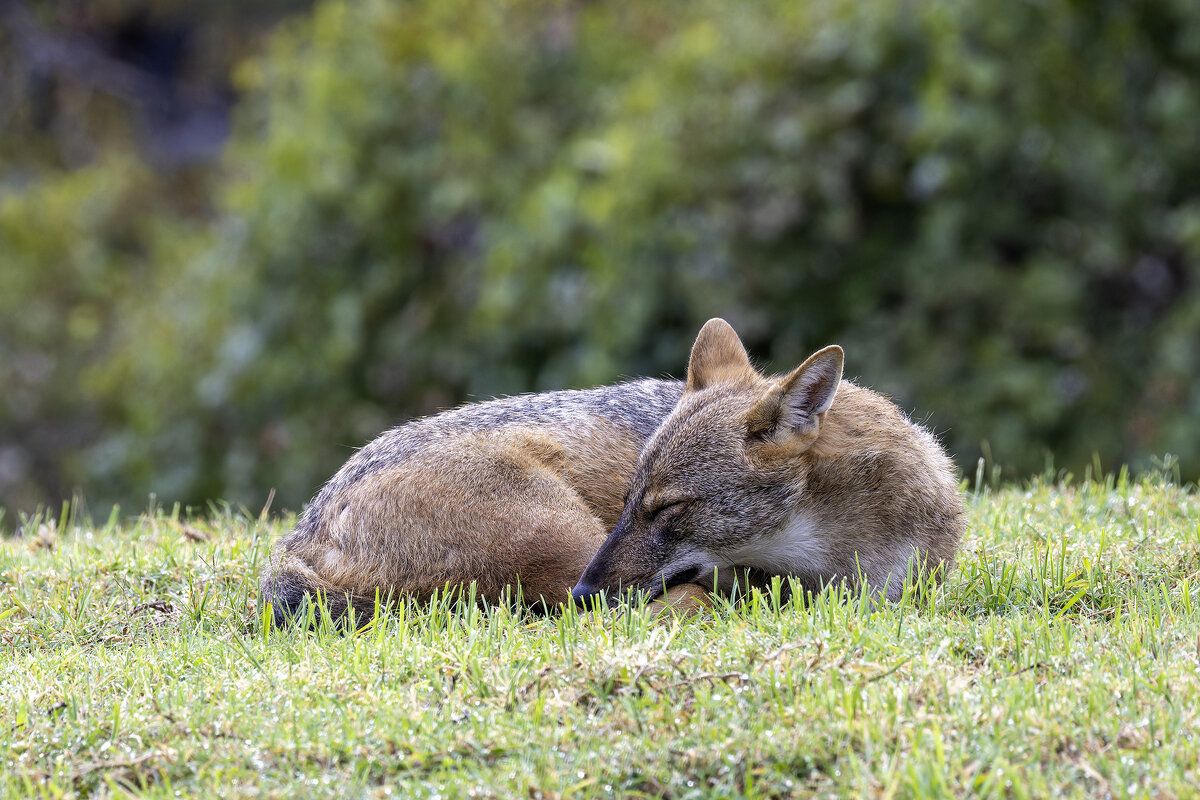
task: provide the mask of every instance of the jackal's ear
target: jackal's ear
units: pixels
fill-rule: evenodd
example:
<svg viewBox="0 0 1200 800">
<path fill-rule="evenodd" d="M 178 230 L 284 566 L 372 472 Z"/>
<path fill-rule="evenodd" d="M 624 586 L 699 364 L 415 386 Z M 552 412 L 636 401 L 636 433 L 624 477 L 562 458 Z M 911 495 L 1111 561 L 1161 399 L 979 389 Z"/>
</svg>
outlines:
<svg viewBox="0 0 1200 800">
<path fill-rule="evenodd" d="M 688 368 L 686 386 L 687 391 L 696 391 L 717 383 L 743 380 L 756 375 L 745 349 L 734 329 L 724 319 L 712 318 L 702 327 L 692 348 Z"/>
<path fill-rule="evenodd" d="M 802 436 L 815 433 L 819 428 L 821 416 L 832 405 L 843 372 L 844 354 L 840 346 L 832 345 L 815 352 L 800 366 L 782 379 L 752 408 L 747 417 L 749 435 L 756 438 L 782 444 L 791 436 Z"/>
</svg>

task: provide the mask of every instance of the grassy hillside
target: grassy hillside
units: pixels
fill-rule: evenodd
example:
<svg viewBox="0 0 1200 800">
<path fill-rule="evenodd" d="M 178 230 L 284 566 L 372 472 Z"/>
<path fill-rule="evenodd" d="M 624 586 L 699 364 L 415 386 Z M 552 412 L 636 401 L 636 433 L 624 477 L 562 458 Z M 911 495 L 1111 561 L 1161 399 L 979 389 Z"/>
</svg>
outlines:
<svg viewBox="0 0 1200 800">
<path fill-rule="evenodd" d="M 361 797 L 776 797 L 818 795 L 902 797 L 1185 796 L 1195 791 L 1200 743 L 1200 496 L 1161 480 L 1117 481 L 986 491 L 969 499 L 970 526 L 959 563 L 941 591 L 886 607 L 833 592 L 780 607 L 764 595 L 706 618 L 651 624 L 636 610 L 542 618 L 443 603 L 402 609 L 353 636 L 265 629 L 256 610 L 256 566 L 283 525 L 231 513 L 186 522 L 160 513 L 126 524 L 41 529 L 0 545 L 0 796 L 87 794 Z"/>
</svg>

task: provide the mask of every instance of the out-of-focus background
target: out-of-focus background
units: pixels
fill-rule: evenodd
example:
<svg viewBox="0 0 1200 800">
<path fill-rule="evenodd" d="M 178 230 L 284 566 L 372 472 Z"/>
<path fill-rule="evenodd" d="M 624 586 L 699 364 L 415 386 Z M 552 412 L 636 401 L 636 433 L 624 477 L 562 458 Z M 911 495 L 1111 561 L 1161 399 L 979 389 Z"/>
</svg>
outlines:
<svg viewBox="0 0 1200 800">
<path fill-rule="evenodd" d="M 93 514 L 175 501 L 200 507 L 216 498 L 257 508 L 274 487 L 277 507 L 298 508 L 356 447 L 393 423 L 469 399 L 682 372 L 693 334 L 710 315 L 730 319 L 762 366 L 783 371 L 829 341 L 847 348 L 847 374 L 886 392 L 939 433 L 969 476 L 982 453 L 1012 478 L 1047 469 L 1142 467 L 1173 453 L 1185 478 L 1200 475 L 1200 5 L 1194 1 L 826 0 L 613 2 L 432 0 L 335 2 L 134 0 L 0 1 L 0 500 L 8 519 L 81 493 Z"/>
</svg>

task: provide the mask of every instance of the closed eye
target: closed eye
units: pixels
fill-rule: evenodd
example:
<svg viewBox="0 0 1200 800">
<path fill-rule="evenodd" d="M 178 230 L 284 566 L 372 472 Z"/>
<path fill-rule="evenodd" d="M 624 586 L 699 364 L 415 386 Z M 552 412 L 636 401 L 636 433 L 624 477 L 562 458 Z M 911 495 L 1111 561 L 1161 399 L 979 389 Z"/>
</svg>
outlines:
<svg viewBox="0 0 1200 800">
<path fill-rule="evenodd" d="M 691 501 L 687 500 L 680 500 L 668 503 L 656 507 L 651 514 L 652 520 L 657 520 L 665 514 L 673 514 L 683 509 Z"/>
</svg>

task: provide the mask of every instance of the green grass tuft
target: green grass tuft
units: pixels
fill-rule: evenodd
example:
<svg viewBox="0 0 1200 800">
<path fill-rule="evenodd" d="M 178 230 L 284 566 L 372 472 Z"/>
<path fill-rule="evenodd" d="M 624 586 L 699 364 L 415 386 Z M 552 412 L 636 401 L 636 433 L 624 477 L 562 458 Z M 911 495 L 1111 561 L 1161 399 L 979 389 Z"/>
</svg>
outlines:
<svg viewBox="0 0 1200 800">
<path fill-rule="evenodd" d="M 614 607 L 603 613 L 539 616 L 440 598 L 427 605 L 404 603 L 349 636 L 316 611 L 312 630 L 275 629 L 257 606 L 257 567 L 284 525 L 224 509 L 197 521 L 158 511 L 129 524 L 80 525 L 65 512 L 52 523 L 26 519 L 25 535 L 0 541 L 0 796 L 137 795 L 372 797 L 781 797 L 811 795 L 905 797 L 1192 796 L 1200 779 L 1200 496 L 1164 480 L 1121 477 L 1107 481 L 974 492 L 968 499 L 970 526 L 959 560 L 942 585 L 881 606 L 867 595 L 832 589 L 814 597 L 759 593 L 705 617 L 654 624 L 640 608 Z"/>
</svg>

